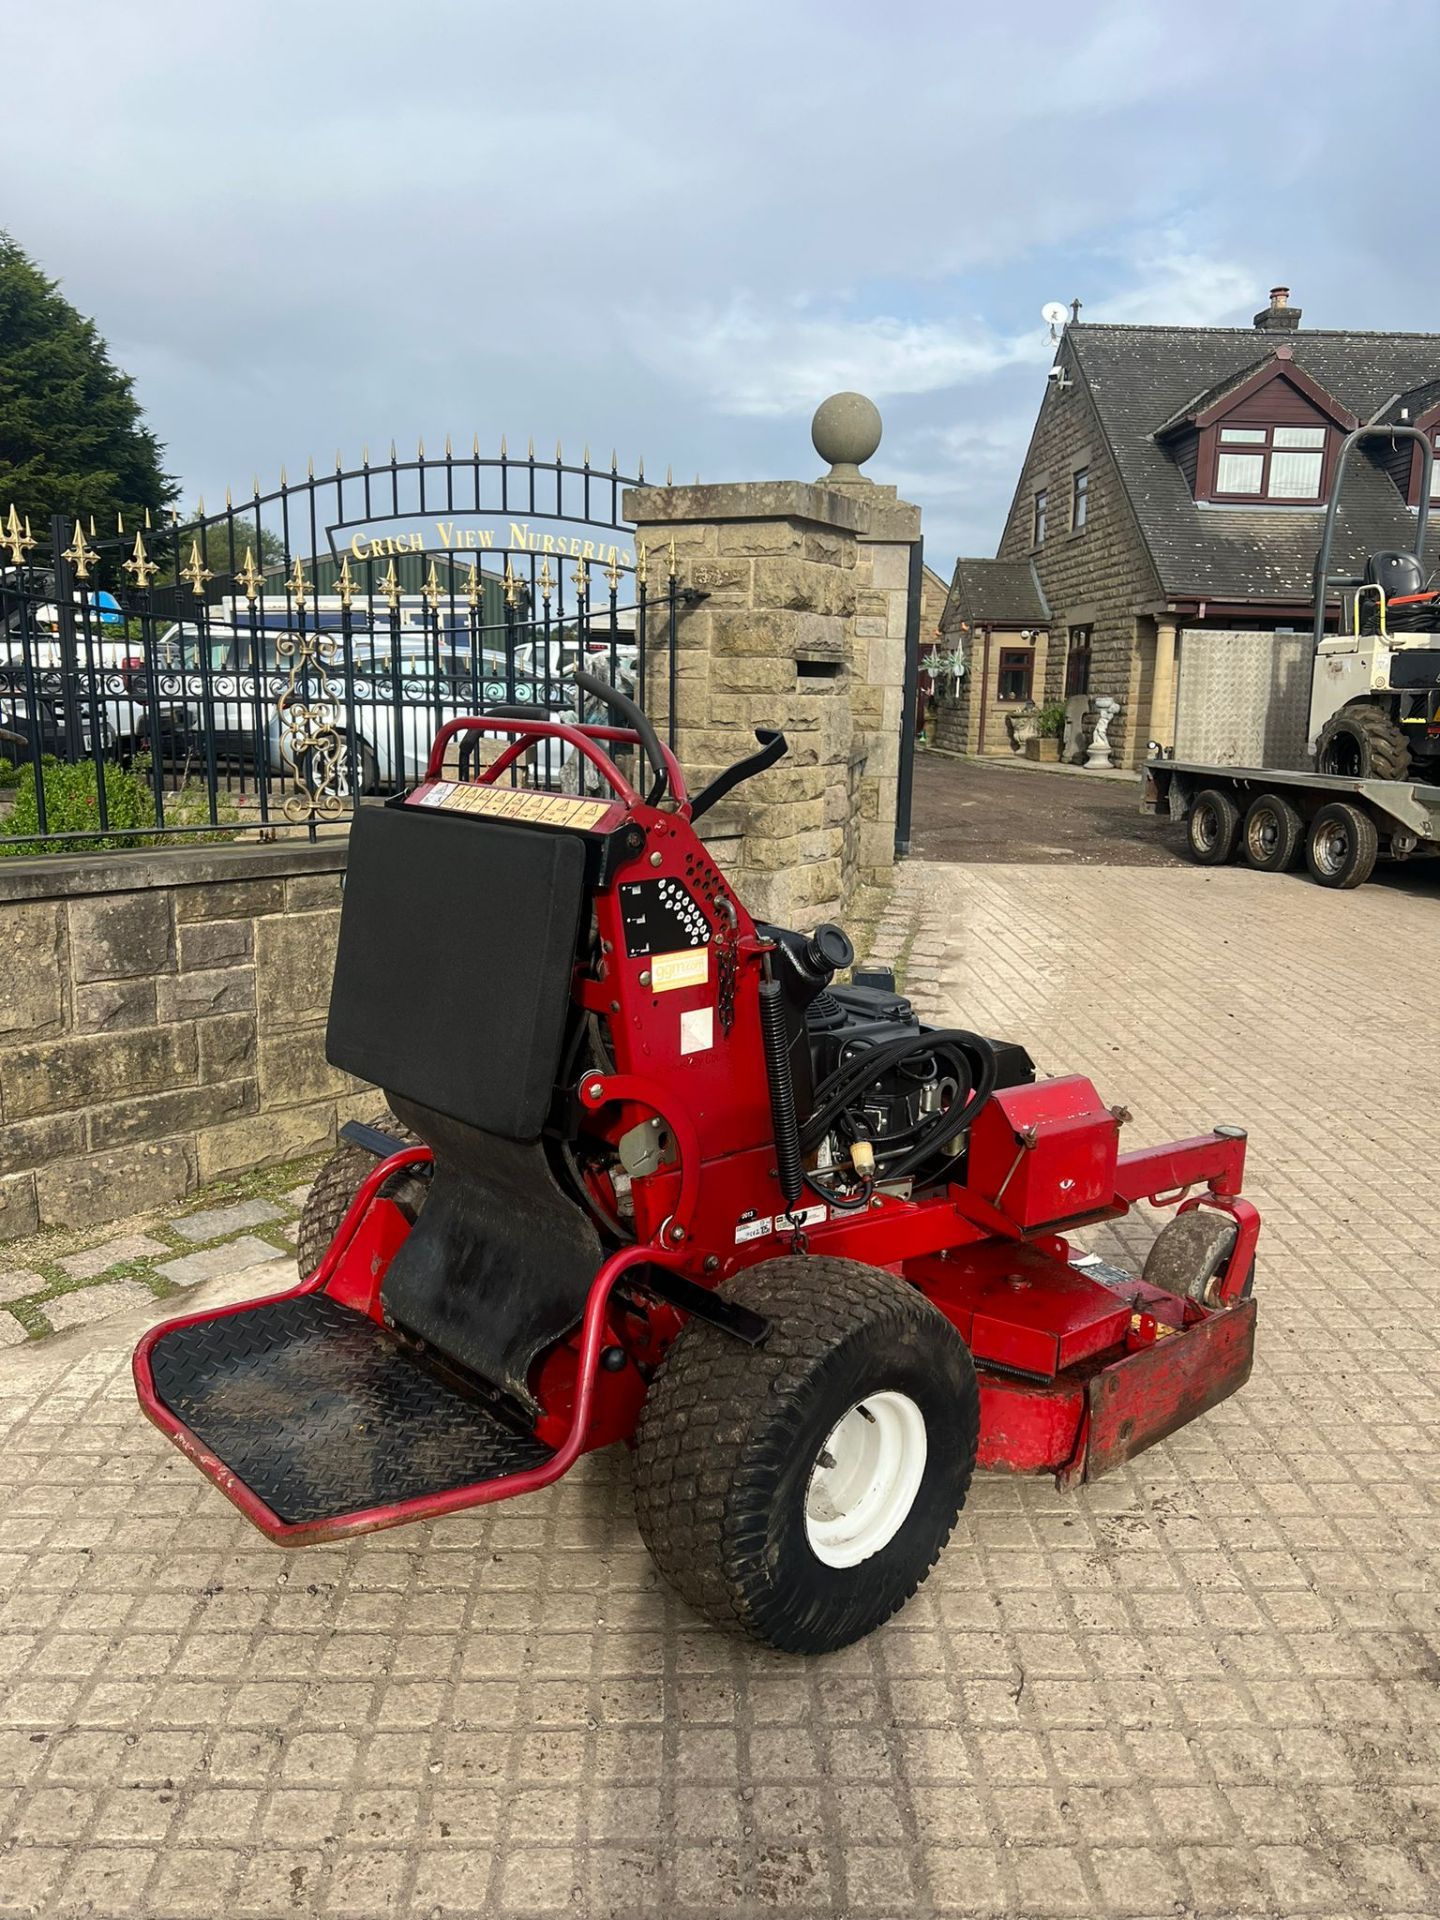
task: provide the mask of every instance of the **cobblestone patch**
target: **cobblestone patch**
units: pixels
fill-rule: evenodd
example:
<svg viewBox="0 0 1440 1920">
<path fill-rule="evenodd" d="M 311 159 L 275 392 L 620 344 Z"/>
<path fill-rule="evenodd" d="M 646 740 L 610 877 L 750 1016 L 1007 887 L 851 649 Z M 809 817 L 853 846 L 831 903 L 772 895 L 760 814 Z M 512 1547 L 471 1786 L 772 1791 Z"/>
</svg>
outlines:
<svg viewBox="0 0 1440 1920">
<path fill-rule="evenodd" d="M 1410 1092 L 1440 1078 L 1440 1029 L 1431 982 L 1435 900 L 1384 886 L 1345 896 L 1240 871 L 909 868 L 872 944 L 937 974 L 917 995 L 932 1015 L 1025 1041 L 1048 1071 L 1080 1070 L 1133 1111 L 1136 1144 L 1228 1119 L 1250 1127 L 1252 1194 L 1264 1212 L 1257 1372 L 1241 1394 L 1106 1479 L 1063 1496 L 1049 1483 L 980 1475 L 951 1544 L 916 1599 L 883 1631 L 832 1659 L 792 1662 L 703 1626 L 659 1583 L 634 1530 L 624 1448 L 590 1457 L 549 1492 L 422 1526 L 294 1553 L 271 1548 L 136 1413 L 128 1350 L 158 1307 L 0 1358 L 0 1903 L 21 1914 L 288 1914 L 655 1917 L 672 1920 L 1098 1915 L 1108 1920 L 1416 1920 L 1440 1910 L 1440 1393 L 1429 1110 Z M 1095 1246 L 1139 1255 L 1153 1223 L 1129 1220 Z"/>
<path fill-rule="evenodd" d="M 76 1254 L 60 1257 L 56 1263 L 68 1278 L 78 1281 L 88 1281 L 119 1265 L 165 1254 L 170 1251 L 166 1244 L 146 1234 L 130 1234 L 115 1238 Z"/>
<path fill-rule="evenodd" d="M 187 1242 L 198 1244 L 213 1241 L 223 1236 L 285 1219 L 286 1209 L 258 1196 L 224 1207 L 210 1208 L 177 1218 L 170 1223 L 174 1232 Z"/>
<path fill-rule="evenodd" d="M 93 1322 L 134 1302 L 137 1284 L 145 1297 L 160 1298 L 218 1275 L 274 1261 L 293 1252 L 293 1227 L 309 1183 L 296 1184 L 296 1174 L 314 1170 L 316 1158 L 213 1184 L 211 1205 L 170 1218 L 162 1209 L 112 1224 L 104 1241 L 84 1246 L 84 1234 L 49 1232 L 6 1249 L 17 1267 L 0 1272 L 0 1346 L 7 1347 Z"/>
<path fill-rule="evenodd" d="M 277 1250 L 273 1244 L 249 1234 L 160 1263 L 155 1268 L 156 1273 L 175 1286 L 187 1287 L 243 1270 L 274 1258 Z"/>
<path fill-rule="evenodd" d="M 86 1326 L 131 1307 L 147 1303 L 154 1298 L 149 1289 L 138 1281 L 116 1280 L 77 1289 L 45 1299 L 40 1307 L 52 1329 L 57 1332 L 73 1327 Z"/>
</svg>

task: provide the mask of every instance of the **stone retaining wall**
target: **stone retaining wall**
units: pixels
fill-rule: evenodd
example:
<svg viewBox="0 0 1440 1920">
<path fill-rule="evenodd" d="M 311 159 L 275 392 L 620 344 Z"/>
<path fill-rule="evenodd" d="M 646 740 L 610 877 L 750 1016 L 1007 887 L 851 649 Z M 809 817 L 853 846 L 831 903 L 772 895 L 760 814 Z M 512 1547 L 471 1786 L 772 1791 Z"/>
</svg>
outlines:
<svg viewBox="0 0 1440 1920">
<path fill-rule="evenodd" d="M 300 1157 L 332 1142 L 338 1121 L 372 1110 L 376 1095 L 325 1064 L 323 1040 L 347 842 L 341 835 L 315 843 L 165 849 L 0 862 L 0 1241 L 50 1226 L 82 1227 L 176 1200 L 216 1177 Z"/>
</svg>

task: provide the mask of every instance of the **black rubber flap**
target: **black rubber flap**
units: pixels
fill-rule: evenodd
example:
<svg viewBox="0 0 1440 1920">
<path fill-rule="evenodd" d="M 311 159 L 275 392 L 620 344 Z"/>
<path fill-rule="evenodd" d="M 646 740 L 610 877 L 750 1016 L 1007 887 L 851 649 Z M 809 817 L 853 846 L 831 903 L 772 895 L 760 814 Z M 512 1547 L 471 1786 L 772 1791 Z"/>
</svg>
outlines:
<svg viewBox="0 0 1440 1920">
<path fill-rule="evenodd" d="M 352 826 L 325 1053 L 332 1064 L 428 1107 L 510 1140 L 537 1139 L 549 1105 L 560 1060 L 584 889 L 584 845 L 576 836 L 415 809 L 361 807 Z"/>
<path fill-rule="evenodd" d="M 538 1441 L 512 1432 L 481 1404 L 424 1368 L 387 1330 L 321 1292 L 287 1296 L 164 1334 L 152 1352 L 152 1373 L 160 1400 L 284 1522 L 295 1524 L 332 1518 L 512 1474 L 551 1457 Z"/>
<path fill-rule="evenodd" d="M 429 1193 L 413 1229 L 396 1252 L 383 1280 L 381 1298 L 388 1317 L 436 1350 L 507 1393 L 531 1416 L 539 1411 L 527 1381 L 537 1357 L 579 1323 L 601 1256 L 598 1235 L 587 1217 L 557 1184 L 541 1144 L 514 1142 L 487 1135 L 387 1092 L 397 1117 L 430 1145 L 435 1157 Z"/>
</svg>

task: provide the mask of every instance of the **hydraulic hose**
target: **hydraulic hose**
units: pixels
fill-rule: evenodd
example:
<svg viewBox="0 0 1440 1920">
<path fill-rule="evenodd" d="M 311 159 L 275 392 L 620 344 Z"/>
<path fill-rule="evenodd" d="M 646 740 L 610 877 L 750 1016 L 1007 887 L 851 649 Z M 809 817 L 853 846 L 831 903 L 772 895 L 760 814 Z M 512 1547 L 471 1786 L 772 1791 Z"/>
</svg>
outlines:
<svg viewBox="0 0 1440 1920">
<path fill-rule="evenodd" d="M 799 1201 L 804 1183 L 799 1124 L 796 1111 L 786 1029 L 782 987 L 779 981 L 766 977 L 759 986 L 759 1011 L 771 1105 L 779 1184 L 788 1209 L 793 1209 Z"/>
<path fill-rule="evenodd" d="M 812 1151 L 833 1129 L 835 1124 L 869 1087 L 913 1057 L 941 1056 L 954 1067 L 958 1086 L 967 1089 L 947 1110 L 935 1114 L 912 1135 L 914 1143 L 896 1157 L 887 1152 L 884 1138 L 874 1141 L 880 1163 L 880 1177 L 888 1181 L 909 1175 L 967 1129 L 996 1086 L 997 1068 L 993 1047 L 985 1038 L 967 1030 L 943 1029 L 903 1037 L 863 1051 L 834 1071 L 817 1087 L 813 1112 L 800 1133 L 801 1151 Z"/>
</svg>

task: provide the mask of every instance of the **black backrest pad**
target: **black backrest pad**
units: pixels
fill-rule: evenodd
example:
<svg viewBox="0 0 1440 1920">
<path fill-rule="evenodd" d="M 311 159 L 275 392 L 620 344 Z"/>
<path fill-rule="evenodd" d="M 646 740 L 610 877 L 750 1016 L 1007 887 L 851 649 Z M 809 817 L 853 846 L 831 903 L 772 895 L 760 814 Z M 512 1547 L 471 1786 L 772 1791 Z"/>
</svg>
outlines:
<svg viewBox="0 0 1440 1920">
<path fill-rule="evenodd" d="M 330 1064 L 458 1120 L 516 1141 L 538 1138 L 551 1099 L 563 1042 L 584 889 L 584 844 L 578 836 L 400 807 L 361 807 L 352 826 L 326 1044 Z"/>
</svg>

